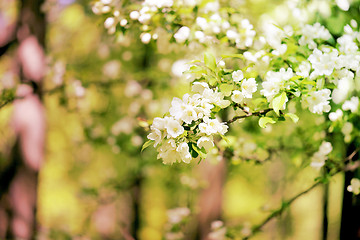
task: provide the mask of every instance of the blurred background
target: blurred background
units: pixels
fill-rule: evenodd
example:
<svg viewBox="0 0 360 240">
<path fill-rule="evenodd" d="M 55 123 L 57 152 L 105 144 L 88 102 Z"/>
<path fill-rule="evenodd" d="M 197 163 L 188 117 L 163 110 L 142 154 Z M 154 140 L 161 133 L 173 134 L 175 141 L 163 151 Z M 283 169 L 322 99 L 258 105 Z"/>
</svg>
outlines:
<svg viewBox="0 0 360 240">
<path fill-rule="evenodd" d="M 31 229 L 35 229 L 36 239 L 139 239 L 144 240 L 177 239 L 240 239 L 249 235 L 252 227 L 262 222 L 274 209 L 278 209 L 284 199 L 288 199 L 312 185 L 320 173 L 309 167 L 309 158 L 319 147 L 311 143 L 325 138 L 324 118 L 303 112 L 298 125 L 288 121 L 260 130 L 255 119 L 233 125 L 229 135 L 229 142 L 220 141 L 220 148 L 201 163 L 163 165 L 152 146 L 140 152 L 146 137 L 150 120 L 167 112 L 173 97 L 180 97 L 190 89 L 190 80 L 181 74 L 188 66 L 189 61 L 202 58 L 205 47 L 200 45 L 182 46 L 165 40 L 143 44 L 138 36 L 141 29 L 133 29 L 125 34 L 108 34 L 103 25 L 103 19 L 92 12 L 94 2 L 69 0 L 26 1 L 2 0 L 0 4 L 0 88 L 1 92 L 0 115 L 0 186 L 0 228 L 3 239 L 13 224 L 22 237 L 27 240 L 31 234 Z M 324 213 L 328 220 L 326 240 L 338 239 L 340 224 L 343 184 L 343 177 L 339 175 L 331 179 L 325 190 L 321 185 L 298 199 L 278 217 L 269 221 L 253 239 L 274 239 L 311 240 L 323 239 Z M 287 10 L 291 1 L 240 0 L 232 2 L 256 28 L 262 19 L 273 18 L 280 24 L 293 20 Z M 336 9 L 335 1 L 305 1 L 309 6 L 309 21 L 321 21 L 335 34 L 340 33 L 346 22 L 355 17 Z M 237 149 L 229 159 L 217 153 L 228 149 Z M 219 53 L 231 51 L 216 45 L 213 50 Z M 237 68 L 239 63 L 226 60 L 227 66 Z M 301 107 L 294 104 L 288 107 L 301 111 Z M 225 238 L 221 231 L 226 228 L 228 232 Z M 38 39 L 33 41 L 30 33 Z M 41 62 L 40 70 L 35 66 Z M 20 184 L 28 184 L 23 189 Z M 31 215 L 34 208 L 36 215 Z"/>
</svg>

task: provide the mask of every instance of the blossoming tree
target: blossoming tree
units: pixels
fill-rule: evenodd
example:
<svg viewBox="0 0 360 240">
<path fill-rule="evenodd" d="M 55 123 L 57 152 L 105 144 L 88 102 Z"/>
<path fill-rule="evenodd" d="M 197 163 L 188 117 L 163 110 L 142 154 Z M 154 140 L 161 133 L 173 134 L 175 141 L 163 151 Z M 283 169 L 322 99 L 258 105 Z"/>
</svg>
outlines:
<svg viewBox="0 0 360 240">
<path fill-rule="evenodd" d="M 165 239 L 183 239 L 198 234 L 203 239 L 250 239 L 263 231 L 267 232 L 271 221 L 280 216 L 286 217 L 287 210 L 302 196 L 320 185 L 324 186 L 322 238 L 327 240 L 329 186 L 335 176 L 344 173 L 345 179 L 340 235 L 342 239 L 356 239 L 360 225 L 353 218 L 359 214 L 359 199 L 360 185 L 358 165 L 359 135 L 360 40 L 358 7 L 358 1 L 285 1 L 267 12 L 266 0 L 260 11 L 256 3 L 239 1 L 183 0 L 158 0 L 132 1 L 98 0 L 91 3 L 91 11 L 99 16 L 101 24 L 114 41 L 113 54 L 120 54 L 124 62 L 132 61 L 138 66 L 134 68 L 115 60 L 108 61 L 103 68 L 103 75 L 100 81 L 90 74 L 84 74 L 86 81 L 75 80 L 78 71 L 83 71 L 83 62 L 95 68 L 97 64 L 93 55 L 77 65 L 75 57 L 69 66 L 77 70 L 67 70 L 63 61 L 51 63 L 52 86 L 45 94 L 58 94 L 59 102 L 75 112 L 83 107 L 85 115 L 82 125 L 87 139 L 94 142 L 105 142 L 115 154 L 126 151 L 126 158 L 134 161 L 114 165 L 125 177 L 105 183 L 116 189 L 131 189 L 132 204 L 125 200 L 134 209 L 133 232 L 129 228 L 131 216 L 123 214 L 121 233 L 125 239 L 138 238 L 138 229 L 141 224 L 138 216 L 141 211 L 141 188 L 144 175 L 154 170 L 145 166 L 161 162 L 144 161 L 143 157 L 134 160 L 133 156 L 139 154 L 143 141 L 141 135 L 147 139 L 142 148 L 155 147 L 158 159 L 167 167 L 160 170 L 170 172 L 168 185 L 180 182 L 191 192 L 201 187 L 201 183 L 186 175 L 174 180 L 179 175 L 173 174 L 178 166 L 205 168 L 209 162 L 216 162 L 220 166 L 208 174 L 210 188 L 216 185 L 216 193 L 200 196 L 200 208 L 207 209 L 207 213 L 198 215 L 199 225 L 206 225 L 203 232 L 195 233 L 193 216 L 199 212 L 192 200 L 187 200 L 188 207 L 176 207 L 168 211 L 168 221 L 165 227 Z M 265 217 L 248 223 L 242 219 L 234 223 L 221 220 L 218 207 L 222 204 L 214 196 L 221 197 L 226 167 L 231 174 L 235 168 L 251 163 L 251 172 L 259 165 L 265 165 L 272 162 L 275 170 L 269 171 L 269 180 L 262 184 L 274 189 L 268 190 L 277 200 L 276 208 L 264 206 Z M 162 86 L 178 86 L 163 77 L 160 72 L 167 72 L 170 68 L 166 61 L 159 61 L 158 67 L 151 62 L 168 54 L 173 58 L 183 57 L 173 64 L 172 74 L 188 84 L 187 92 L 172 90 L 171 95 L 178 95 L 166 103 L 167 110 L 152 111 L 154 103 L 159 110 L 160 102 L 153 99 L 164 94 Z M 99 231 L 102 238 L 110 238 L 113 224 L 101 224 L 103 218 L 110 222 L 116 218 L 113 213 L 117 201 L 103 203 L 102 195 L 113 196 L 105 191 L 85 187 L 84 190 L 98 196 L 99 203 L 93 216 L 95 228 Z M 300 187 L 300 193 L 287 188 L 278 199 L 274 183 L 286 178 L 283 169 L 287 165 L 293 166 L 294 175 L 308 171 L 312 173 L 311 184 Z M 91 108 L 84 98 L 87 93 L 100 95 L 100 110 Z M 108 45 L 99 45 L 99 54 L 102 59 L 111 59 Z M 108 114 L 113 100 L 122 108 L 115 117 Z M 10 98 L 4 90 L 2 107 L 14 100 L 10 89 Z M 257 7 L 258 18 L 247 12 L 253 4 Z M 51 11 L 53 2 L 49 1 L 41 7 L 45 11 Z M 90 152 L 84 143 L 81 148 L 87 157 Z M 76 25 L 75 18 L 67 23 L 69 28 Z M 113 121 L 105 131 L 102 122 Z M 69 54 L 82 49 L 79 43 Z M 117 83 L 125 95 L 117 94 Z M 126 50 L 117 52 L 116 44 Z M 141 156 L 151 156 L 147 150 Z M 84 33 L 84 46 L 88 36 Z M 112 81 L 122 74 L 118 82 Z M 66 41 L 59 37 L 58 42 Z"/>
<path fill-rule="evenodd" d="M 290 23 L 274 24 L 268 19 L 264 21 L 264 30 L 256 31 L 251 23 L 228 2 L 224 3 L 203 1 L 196 2 L 186 1 L 143 1 L 139 11 L 130 5 L 105 1 L 99 1 L 94 4 L 93 12 L 107 15 L 104 25 L 109 34 L 125 33 L 140 23 L 141 29 L 140 39 L 145 44 L 156 40 L 160 52 L 165 41 L 169 41 L 175 44 L 186 44 L 190 49 L 200 45 L 205 51 L 203 60 L 196 60 L 189 63 L 189 68 L 184 73 L 191 82 L 191 93 L 187 93 L 181 98 L 174 97 L 168 112 L 162 118 L 157 117 L 151 122 L 149 138 L 142 148 L 152 145 L 157 149 L 158 157 L 165 164 L 200 162 L 212 155 L 222 155 L 224 159 L 233 160 L 239 157 L 236 143 L 228 138 L 237 134 L 231 127 L 255 117 L 260 128 L 266 129 L 287 119 L 305 126 L 301 120 L 306 111 L 326 117 L 325 123 L 321 125 L 324 135 L 315 143 L 318 147 L 311 155 L 307 164 L 321 173 L 310 188 L 285 202 L 279 210 L 273 212 L 263 223 L 252 228 L 244 239 L 259 231 L 271 218 L 278 215 L 297 198 L 321 183 L 327 183 L 331 177 L 340 172 L 346 172 L 344 200 L 341 234 L 342 238 L 350 237 L 360 227 L 346 224 L 351 215 L 346 208 L 348 192 L 358 194 L 358 179 L 354 173 L 358 165 L 356 161 L 359 144 L 357 136 L 359 132 L 357 121 L 359 117 L 359 67 L 360 58 L 358 47 L 360 36 L 356 19 L 351 19 L 350 1 L 336 1 L 338 11 L 349 11 L 349 20 L 340 31 L 331 26 L 332 22 L 321 19 L 322 23 L 308 24 L 311 2 L 302 6 L 299 2 L 288 2 L 287 7 L 298 19 Z M 343 135 L 343 144 L 334 141 L 338 135 Z"/>
</svg>

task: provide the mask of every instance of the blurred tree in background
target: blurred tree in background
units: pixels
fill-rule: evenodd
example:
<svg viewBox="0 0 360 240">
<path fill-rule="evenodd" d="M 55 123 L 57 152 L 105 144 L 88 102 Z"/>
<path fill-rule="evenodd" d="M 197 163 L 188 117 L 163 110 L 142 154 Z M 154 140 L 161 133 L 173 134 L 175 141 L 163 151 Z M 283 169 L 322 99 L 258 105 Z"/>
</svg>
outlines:
<svg viewBox="0 0 360 240">
<path fill-rule="evenodd" d="M 299 62 L 305 61 L 315 48 L 310 45 L 336 48 L 341 52 L 354 52 L 353 60 L 360 61 L 357 48 L 342 50 L 340 40 L 343 35 L 355 36 L 353 41 L 359 45 L 359 2 L 344 0 L 283 1 L 177 0 L 140 1 L 112 0 L 84 1 L 62 0 L 5 0 L 0 3 L 0 122 L 1 126 L 0 157 L 0 239 L 256 239 L 359 239 L 359 185 L 358 155 L 359 145 L 359 105 L 351 102 L 359 93 L 359 71 L 349 67 L 352 76 L 342 81 L 342 72 L 334 71 L 314 79 L 303 75 Z M 211 111 L 218 111 L 218 119 L 231 125 L 225 137 L 214 136 L 215 147 L 206 152 L 189 141 L 191 163 L 162 164 L 153 148 L 141 149 L 146 146 L 154 117 L 165 116 L 172 104 L 172 99 L 190 92 L 193 81 L 205 83 L 225 94 L 225 99 L 216 99 L 215 106 L 223 101 L 233 101 L 229 107 L 214 107 Z M 278 72 L 293 67 L 294 82 L 300 79 L 297 86 L 283 91 L 290 102 L 281 99 L 277 110 L 274 101 L 269 105 L 260 93 L 268 71 Z M 329 103 L 331 110 L 315 114 L 303 108 L 295 93 L 298 85 L 299 94 L 306 95 L 306 91 L 328 89 L 346 92 L 342 99 Z M 241 69 L 246 79 L 254 78 L 259 86 L 253 97 L 261 100 L 245 102 L 232 99 L 235 84 L 227 84 L 238 76 L 234 72 Z M 311 40 L 318 32 L 310 32 L 317 21 L 328 30 L 331 38 Z M 176 153 L 168 161 L 176 162 Z M 219 76 L 221 84 L 215 81 Z"/>
</svg>

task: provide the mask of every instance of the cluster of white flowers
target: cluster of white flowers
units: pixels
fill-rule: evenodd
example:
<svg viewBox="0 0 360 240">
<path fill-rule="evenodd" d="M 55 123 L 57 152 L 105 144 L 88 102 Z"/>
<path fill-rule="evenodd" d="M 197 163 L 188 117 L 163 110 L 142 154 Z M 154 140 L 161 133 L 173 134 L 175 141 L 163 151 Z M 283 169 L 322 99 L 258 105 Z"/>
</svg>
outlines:
<svg viewBox="0 0 360 240">
<path fill-rule="evenodd" d="M 143 4 L 145 6 L 151 7 L 155 7 L 159 9 L 167 7 L 172 7 L 173 5 L 173 0 L 145 0 Z"/>
<path fill-rule="evenodd" d="M 152 17 L 158 10 L 159 9 L 165 8 L 169 8 L 173 6 L 173 0 L 145 0 L 142 4 L 142 8 L 138 11 L 132 11 L 130 14 L 130 18 L 133 20 L 137 20 L 141 23 L 144 24 L 148 24 L 150 21 Z"/>
<path fill-rule="evenodd" d="M 178 208 L 170 209 L 167 211 L 168 221 L 169 223 L 174 224 L 180 223 L 184 218 L 190 215 L 190 209 L 185 207 L 180 207 Z"/>
<path fill-rule="evenodd" d="M 340 109 L 338 109 L 334 112 L 329 113 L 329 119 L 334 122 L 335 121 L 339 120 L 341 119 L 343 115 L 343 111 Z"/>
<path fill-rule="evenodd" d="M 189 216 L 191 212 L 189 208 L 183 207 L 178 207 L 180 208 L 169 209 L 167 212 L 168 220 L 167 225 L 166 227 L 167 231 L 165 234 L 165 239 L 168 240 L 179 240 L 184 239 L 184 235 L 180 228 L 174 228 L 174 226 L 177 226 L 183 222 Z"/>
<path fill-rule="evenodd" d="M 174 35 L 174 37 L 177 43 L 183 43 L 189 38 L 190 34 L 190 28 L 186 27 L 187 26 L 182 26 Z"/>
<path fill-rule="evenodd" d="M 92 9 L 93 13 L 98 14 L 96 15 L 103 14 L 110 12 L 112 8 L 112 0 L 98 0 L 93 4 Z"/>
<path fill-rule="evenodd" d="M 347 189 L 349 192 L 353 192 L 356 195 L 360 194 L 360 179 L 356 178 L 353 178 L 353 180 L 352 178 L 350 184 L 347 188 Z"/>
<path fill-rule="evenodd" d="M 232 101 L 236 103 L 241 104 L 247 99 L 251 99 L 253 94 L 257 91 L 257 84 L 255 80 L 255 78 L 251 78 L 245 79 L 244 78 L 243 72 L 241 70 L 237 70 L 232 73 L 232 78 L 235 83 L 240 85 L 241 87 L 241 91 L 239 90 L 234 90 L 231 97 Z"/>
<path fill-rule="evenodd" d="M 221 33 L 225 33 L 227 37 L 231 42 L 235 43 L 237 48 L 242 49 L 252 46 L 256 33 L 253 26 L 248 19 L 244 19 L 240 21 L 240 24 L 236 25 L 232 25 L 227 18 L 221 17 L 219 13 L 215 11 L 209 18 L 201 17 L 197 17 L 196 23 L 199 28 L 195 33 L 195 37 L 199 42 L 203 43 L 209 40 L 213 39 L 214 36 Z"/>
<path fill-rule="evenodd" d="M 215 13 L 213 13 L 209 18 L 209 19 L 202 17 L 197 17 L 196 22 L 197 26 L 201 29 L 200 30 L 209 35 L 218 34 L 225 31 L 230 28 L 230 24 L 227 20 L 223 19 L 217 12 Z"/>
<path fill-rule="evenodd" d="M 356 71 L 359 69 L 360 55 L 354 54 L 339 54 L 339 51 L 336 49 L 331 49 L 323 46 L 322 51 L 316 48 L 313 52 L 308 59 L 312 66 L 313 71 L 310 76 L 310 79 L 314 79 L 320 76 L 331 76 L 332 80 L 336 85 L 342 85 L 338 83 L 344 79 L 353 79 L 354 75 L 349 69 Z"/>
<path fill-rule="evenodd" d="M 283 90 L 288 89 L 289 85 L 288 86 L 289 81 L 294 75 L 294 74 L 291 68 L 286 69 L 282 68 L 277 72 L 271 71 L 270 71 L 266 73 L 265 80 L 262 84 L 263 89 L 260 91 L 262 95 L 266 97 L 269 103 L 281 90 Z"/>
<path fill-rule="evenodd" d="M 215 105 L 221 108 L 229 107 L 230 101 L 224 99 L 224 95 L 216 89 L 209 88 L 208 84 L 203 82 L 194 82 L 192 89 L 195 93 L 194 95 L 185 94 L 182 99 L 174 98 L 171 103 L 171 107 L 169 110 L 170 116 L 162 118 L 155 118 L 150 128 L 152 132 L 148 135 L 148 139 L 153 140 L 156 148 L 159 144 L 158 151 L 158 158 L 161 158 L 165 164 L 171 164 L 177 162 L 191 163 L 192 157 L 190 153 L 189 142 L 190 141 L 187 137 L 187 132 L 184 127 L 193 127 L 196 132 L 196 137 L 192 136 L 191 139 L 196 146 L 200 149 L 204 148 L 205 151 L 209 151 L 214 145 L 213 140 L 213 135 L 218 134 L 223 135 L 228 131 L 228 126 L 215 118 L 211 118 L 211 111 Z"/>
<path fill-rule="evenodd" d="M 235 31 L 233 32 L 234 40 L 236 44 L 236 47 L 242 49 L 252 46 L 256 33 L 256 32 L 253 27 L 253 26 L 249 21 L 248 19 L 243 19 L 240 23 L 240 31 L 234 36 Z M 229 38 L 229 33 L 227 30 L 227 35 Z"/>
<path fill-rule="evenodd" d="M 350 122 L 345 122 L 341 130 L 342 134 L 343 132 L 344 137 L 344 141 L 348 143 L 349 142 L 351 141 L 351 134 L 353 131 L 354 127 L 352 123 Z"/>
<path fill-rule="evenodd" d="M 120 14 L 120 11 L 115 9 L 114 5 L 113 0 L 98 0 L 93 4 L 92 9 L 93 12 L 98 15 L 101 14 L 106 14 L 110 12 L 112 12 L 113 16 L 109 17 L 106 18 L 104 22 L 104 26 L 108 31 L 109 34 L 114 34 L 116 30 L 116 26 L 119 24 L 123 27 L 127 25 L 128 24 L 128 20 Z"/>
<path fill-rule="evenodd" d="M 338 56 L 338 51 L 335 49 L 331 50 L 326 48 L 327 52 L 323 52 L 316 48 L 315 48 L 313 52 L 309 57 L 308 59 L 310 62 L 314 71 L 311 73 L 310 78 L 313 79 L 319 76 L 325 75 L 329 77 L 332 73 L 334 69 L 337 64 Z"/>
<path fill-rule="evenodd" d="M 336 84 L 336 88 L 332 91 L 331 98 L 334 103 L 339 104 L 345 101 L 350 93 L 354 88 L 354 79 L 355 77 L 354 72 L 356 73 L 357 77 L 360 70 L 360 55 L 358 51 L 357 41 L 359 40 L 359 32 L 353 31 L 351 27 L 348 24 L 344 29 L 345 34 L 337 39 L 338 49 L 333 48 L 329 46 L 323 46 L 318 49 L 315 45 L 313 52 L 308 58 L 308 60 L 311 64 L 311 73 L 309 77 L 312 80 L 318 79 L 324 76 L 332 83 Z M 327 34 L 323 27 L 319 27 L 319 23 L 312 26 L 317 29 L 322 35 L 327 36 Z M 308 67 L 305 70 L 306 74 L 301 74 L 302 70 L 298 71 L 300 76 L 307 77 Z M 348 102 L 344 105 L 346 110 L 349 107 Z M 335 115 L 333 113 L 332 118 L 334 119 Z M 302 45 L 301 41 L 298 42 Z"/>
<path fill-rule="evenodd" d="M 314 113 L 321 114 L 324 112 L 329 112 L 331 108 L 329 104 L 330 104 L 329 100 L 331 99 L 330 97 L 331 91 L 328 89 L 321 89 L 323 90 L 313 91 L 308 94 L 309 95 L 304 95 L 302 99 L 302 103 L 303 107 L 308 107 L 311 112 Z"/>
<path fill-rule="evenodd" d="M 348 25 L 347 24 L 344 28 L 344 30 L 345 34 L 338 38 L 337 41 L 339 45 L 339 50 L 345 54 L 350 55 L 355 53 L 358 49 L 358 47 L 356 43 L 355 44 L 355 40 L 358 40 L 359 42 L 360 36 L 359 32 L 353 31 L 353 29 Z"/>
<path fill-rule="evenodd" d="M 359 102 L 359 97 L 355 97 L 355 96 L 353 97 L 349 100 L 345 101 L 343 105 L 342 104 L 342 108 L 345 112 L 346 111 L 350 110 L 353 114 L 354 113 L 358 112 Z"/>
<path fill-rule="evenodd" d="M 211 231 L 208 236 L 208 239 L 211 240 L 225 240 L 226 238 L 226 231 L 227 231 L 226 227 L 225 227 L 223 222 L 218 220 L 211 223 Z"/>
<path fill-rule="evenodd" d="M 228 14 L 222 14 L 219 1 L 215 0 L 209 2 L 204 0 L 144 0 L 137 9 L 132 6 L 127 10 L 124 6 L 121 10 L 121 15 L 118 6 L 118 1 L 110 0 L 96 0 L 93 4 L 92 9 L 95 14 L 107 14 L 113 11 L 113 16 L 107 17 L 103 24 L 110 34 L 114 34 L 119 23 L 121 27 L 129 28 L 128 24 L 137 22 L 141 24 L 141 30 L 140 39 L 144 44 L 148 44 L 153 39 L 155 40 L 167 34 L 160 34 L 160 28 L 169 32 L 169 27 L 172 27 L 173 36 L 178 44 L 183 44 L 187 39 L 197 40 L 198 42 L 208 44 L 216 42 L 220 37 L 222 38 L 226 35 L 228 39 L 231 43 L 235 44 L 237 48 L 244 49 L 253 45 L 254 40 L 256 33 L 253 26 L 248 19 L 244 19 L 234 22 Z M 152 20 L 155 15 L 162 14 L 164 19 L 173 19 L 173 14 L 179 14 L 178 8 L 189 8 L 191 11 L 195 6 L 199 6 L 199 10 L 196 14 L 197 16 L 192 23 L 188 21 L 166 26 L 161 26 L 158 28 L 152 24 Z M 193 27 L 189 26 L 196 25 Z"/>
<path fill-rule="evenodd" d="M 311 163 L 310 166 L 318 170 L 319 169 L 323 166 L 324 166 L 325 162 L 328 158 L 327 156 L 333 149 L 331 144 L 332 143 L 323 141 L 319 148 L 320 149 L 316 152 L 314 154 L 311 159 Z"/>
<path fill-rule="evenodd" d="M 299 44 L 302 45 L 309 45 L 307 46 L 311 49 L 313 49 L 317 47 L 316 41 L 315 43 L 314 39 L 318 39 L 327 40 L 331 38 L 331 35 L 329 31 L 323 26 L 319 23 L 315 23 L 314 25 L 306 25 L 302 28 L 301 33 L 302 37 L 299 40 Z"/>
</svg>

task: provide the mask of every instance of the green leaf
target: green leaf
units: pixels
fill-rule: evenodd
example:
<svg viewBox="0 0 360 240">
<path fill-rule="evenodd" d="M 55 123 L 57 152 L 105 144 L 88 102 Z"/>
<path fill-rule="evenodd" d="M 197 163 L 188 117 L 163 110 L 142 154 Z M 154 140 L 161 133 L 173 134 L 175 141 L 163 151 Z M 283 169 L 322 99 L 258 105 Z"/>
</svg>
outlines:
<svg viewBox="0 0 360 240">
<path fill-rule="evenodd" d="M 215 86 L 217 83 L 217 79 L 213 77 L 210 76 L 208 81 L 209 81 L 210 86 Z"/>
<path fill-rule="evenodd" d="M 198 148 L 199 147 L 195 144 L 192 145 L 192 146 L 193 149 L 200 157 L 201 158 L 203 159 L 206 158 L 207 154 L 206 156 L 206 152 L 204 153 L 205 152 Z"/>
<path fill-rule="evenodd" d="M 277 122 L 272 118 L 268 117 L 261 117 L 259 120 L 259 126 L 262 128 L 266 128 L 266 125 L 269 123 L 273 124 Z"/>
<path fill-rule="evenodd" d="M 290 118 L 294 123 L 297 123 L 299 119 L 299 118 L 296 114 L 290 113 L 286 113 L 285 116 Z"/>
<path fill-rule="evenodd" d="M 220 90 L 224 95 L 225 96 L 230 96 L 234 87 L 233 85 L 229 84 L 221 84 L 220 86 Z"/>
<path fill-rule="evenodd" d="M 245 60 L 244 56 L 241 54 L 226 54 L 228 55 L 223 55 L 220 57 L 225 58 L 239 58 L 243 60 Z"/>
<path fill-rule="evenodd" d="M 317 78 L 316 85 L 317 89 L 323 89 L 325 82 L 324 78 L 319 78 L 318 80 Z"/>
<path fill-rule="evenodd" d="M 289 80 L 292 81 L 294 81 L 302 78 L 304 77 L 300 76 L 297 75 L 293 77 Z"/>
<path fill-rule="evenodd" d="M 213 54 L 209 52 L 206 52 L 204 55 L 204 60 L 205 66 L 206 66 L 210 69 L 214 71 L 215 71 L 216 67 L 216 60 Z"/>
<path fill-rule="evenodd" d="M 230 143 L 229 139 L 225 136 L 220 134 L 221 138 L 227 142 L 229 145 Z"/>
<path fill-rule="evenodd" d="M 154 141 L 153 140 L 149 140 L 145 142 L 142 147 L 141 152 L 143 152 L 143 150 L 150 146 Z"/>
<path fill-rule="evenodd" d="M 188 70 L 183 73 L 187 72 L 185 73 L 193 73 L 197 74 L 195 73 L 199 74 L 202 73 L 206 73 L 205 69 L 199 66 L 193 65 L 195 66 L 192 66 L 188 69 L 190 70 Z"/>
<path fill-rule="evenodd" d="M 287 93 L 283 92 L 282 93 L 277 95 L 272 101 L 272 105 L 275 113 L 278 115 L 279 115 L 279 111 L 282 106 L 283 106 L 286 100 L 286 94 Z"/>
<path fill-rule="evenodd" d="M 314 81 L 304 80 L 300 82 L 303 84 L 311 85 L 315 86 L 316 84 Z"/>
<path fill-rule="evenodd" d="M 193 60 L 187 63 L 188 64 L 200 63 L 202 61 L 198 60 Z"/>
</svg>

